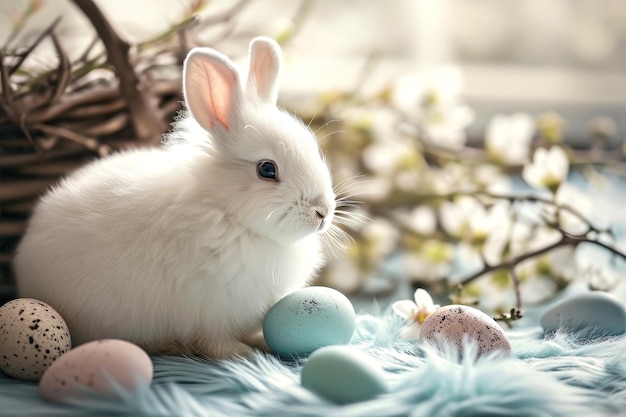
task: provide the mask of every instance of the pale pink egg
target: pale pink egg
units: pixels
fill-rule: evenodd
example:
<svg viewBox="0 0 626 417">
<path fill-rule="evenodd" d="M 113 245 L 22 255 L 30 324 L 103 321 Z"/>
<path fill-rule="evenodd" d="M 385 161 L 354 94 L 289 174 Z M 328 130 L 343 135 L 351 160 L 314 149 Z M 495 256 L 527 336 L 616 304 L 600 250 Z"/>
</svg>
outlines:
<svg viewBox="0 0 626 417">
<path fill-rule="evenodd" d="M 489 354 L 495 351 L 508 355 L 511 351 L 511 345 L 505 333 L 495 320 L 483 312 L 475 308 L 463 305 L 447 305 L 436 310 L 426 318 L 420 329 L 420 341 L 433 345 L 443 350 L 454 349 L 460 354 L 464 351 L 466 343 L 474 343 L 477 349 L 478 356 Z"/>
<path fill-rule="evenodd" d="M 153 373 L 153 366 L 150 358 L 146 352 L 134 344 L 122 340 L 112 339 L 105 339 L 84 344 L 79 346 L 60 357 L 49 367 L 41 379 L 39 387 L 41 395 L 47 400 L 53 402 L 66 402 L 73 398 L 80 398 L 85 392 L 90 390 L 107 397 L 116 397 L 115 385 L 127 390 L 135 390 L 145 388 L 151 384 Z"/>
</svg>

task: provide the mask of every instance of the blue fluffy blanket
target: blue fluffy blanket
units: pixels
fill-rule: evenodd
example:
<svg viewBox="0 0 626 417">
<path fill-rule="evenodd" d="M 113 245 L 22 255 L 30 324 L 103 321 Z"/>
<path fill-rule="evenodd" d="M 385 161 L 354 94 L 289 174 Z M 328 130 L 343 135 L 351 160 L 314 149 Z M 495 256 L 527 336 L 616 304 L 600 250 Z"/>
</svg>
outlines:
<svg viewBox="0 0 626 417">
<path fill-rule="evenodd" d="M 400 334 L 403 322 L 388 311 L 380 314 L 359 314 L 356 333 L 350 344 L 366 352 L 383 366 L 391 392 L 374 400 L 343 406 L 333 404 L 317 396 L 300 385 L 300 372 L 303 362 L 284 362 L 270 355 L 260 353 L 250 359 L 216 361 L 194 358 L 154 357 L 155 375 L 151 389 L 137 393 L 123 393 L 122 398 L 115 401 L 93 398 L 71 406 L 52 405 L 40 399 L 37 384 L 9 379 L 0 373 L 0 416 L 178 416 L 426 416 L 573 416 L 626 415 L 626 340 L 624 336 L 581 341 L 575 335 L 559 333 L 546 338 L 538 326 L 531 325 L 520 330 L 507 331 L 513 350 L 513 356 L 505 359 L 489 357 L 476 360 L 470 349 L 462 360 L 452 360 L 422 347 L 416 342 L 401 340 Z"/>
</svg>

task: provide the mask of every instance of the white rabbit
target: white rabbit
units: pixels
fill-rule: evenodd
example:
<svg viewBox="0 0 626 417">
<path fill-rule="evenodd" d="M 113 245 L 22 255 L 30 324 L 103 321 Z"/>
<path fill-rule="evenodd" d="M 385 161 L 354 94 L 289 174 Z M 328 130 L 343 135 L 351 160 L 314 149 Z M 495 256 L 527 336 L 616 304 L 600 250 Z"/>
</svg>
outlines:
<svg viewBox="0 0 626 417">
<path fill-rule="evenodd" d="M 248 354 L 252 349 L 241 341 L 260 328 L 266 311 L 282 296 L 307 284 L 325 261 L 321 235 L 330 227 L 336 207 L 330 172 L 322 157 L 315 136 L 302 122 L 276 106 L 281 49 L 273 40 L 258 37 L 250 43 L 250 68 L 245 86 L 241 75 L 227 57 L 209 48 L 194 48 L 186 58 L 183 71 L 183 89 L 187 112 L 182 114 L 162 148 L 124 151 L 96 161 L 76 171 L 42 197 L 34 212 L 14 259 L 19 296 L 40 299 L 56 308 L 68 323 L 75 344 L 103 338 L 120 338 L 136 343 L 152 354 L 195 354 L 219 357 Z"/>
</svg>

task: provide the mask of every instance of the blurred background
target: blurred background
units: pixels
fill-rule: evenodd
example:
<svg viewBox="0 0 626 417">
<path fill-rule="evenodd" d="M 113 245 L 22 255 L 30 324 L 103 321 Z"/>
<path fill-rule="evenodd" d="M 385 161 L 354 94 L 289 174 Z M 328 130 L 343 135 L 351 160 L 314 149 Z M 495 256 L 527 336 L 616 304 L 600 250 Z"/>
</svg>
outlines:
<svg viewBox="0 0 626 417">
<path fill-rule="evenodd" d="M 457 246 L 469 237 L 452 233 L 440 214 L 441 205 L 425 202 L 424 195 L 436 192 L 518 190 L 521 167 L 530 161 L 529 149 L 545 144 L 593 151 L 579 166 L 622 162 L 626 126 L 626 3 L 622 0 L 356 0 L 212 0 L 95 0 L 118 36 L 129 44 L 128 57 L 164 130 L 179 107 L 180 97 L 180 63 L 191 46 L 213 46 L 244 65 L 249 39 L 259 35 L 272 36 L 282 44 L 285 55 L 279 102 L 316 127 L 338 181 L 361 175 L 364 180 L 353 189 L 365 203 L 357 212 L 370 219 L 366 225 L 345 227 L 355 241 L 344 256 L 329 265 L 321 280 L 348 293 L 395 294 L 399 281 L 410 281 L 412 287 L 431 285 L 454 274 L 454 268 L 467 272 L 466 253 Z M 4 0 L 0 6 L 0 38 L 5 64 L 13 76 L 2 92 L 12 90 L 22 105 L 0 109 L 0 184 L 1 293 L 10 298 L 13 286 L 9 263 L 36 197 L 66 172 L 93 158 L 127 146 L 158 144 L 159 137 L 141 137 L 123 98 L 113 93 L 100 101 L 84 98 L 98 118 L 83 121 L 75 108 L 59 110 L 54 118 L 46 111 L 77 95 L 118 83 L 106 60 L 105 47 L 87 16 L 70 0 Z M 578 191 L 605 203 L 592 213 L 610 222 L 621 203 L 612 184 L 599 189 L 598 171 L 578 169 Z M 495 117 L 521 113 L 531 126 L 512 127 L 505 134 L 498 156 L 484 143 Z M 560 290 L 572 279 L 538 264 L 530 275 L 549 276 L 550 285 L 539 284 L 540 292 Z M 508 295 L 485 307 L 504 312 L 511 304 L 511 275 L 491 277 Z M 493 298 L 494 290 L 474 289 L 457 297 Z M 518 137 L 527 145 L 519 157 L 505 141 Z M 52 90 L 59 92 L 43 104 L 29 105 Z M 454 280 L 438 290 L 444 294 L 453 288 Z M 407 260 L 396 257 L 399 251 L 412 254 Z M 479 201 L 488 210 L 494 201 Z M 46 31 L 56 34 L 37 40 Z"/>
<path fill-rule="evenodd" d="M 396 76 L 421 67 L 451 64 L 460 68 L 463 76 L 462 96 L 476 109 L 477 120 L 469 129 L 473 136 L 478 136 L 493 113 L 526 110 L 532 112 L 554 110 L 565 116 L 570 126 L 569 134 L 572 140 L 587 137 L 589 120 L 598 114 L 613 117 L 624 135 L 626 125 L 623 117 L 626 100 L 626 3 L 621 0 L 397 0 L 390 2 L 371 0 L 247 1 L 232 21 L 209 25 L 198 40 L 219 44 L 225 52 L 243 57 L 249 39 L 255 35 L 283 36 L 290 31 L 295 32 L 287 48 L 288 57 L 283 79 L 283 97 L 317 94 L 322 91 L 359 88 L 372 90 Z M 123 39 L 139 43 L 154 36 L 177 22 L 194 1 L 180 0 L 97 1 Z M 58 16 L 63 17 L 56 31 L 69 55 L 77 54 L 91 42 L 93 29 L 82 13 L 68 0 L 42 1 L 41 9 L 30 18 L 16 43 L 30 40 Z M 27 0 L 4 0 L 0 6 L 0 40 L 8 38 L 13 20 L 27 5 Z M 233 0 L 212 0 L 199 15 L 203 18 L 216 17 L 239 2 Z M 354 86 L 365 63 L 374 54 L 377 61 L 363 86 Z M 55 56 L 44 57 L 39 50 L 43 66 Z"/>
</svg>

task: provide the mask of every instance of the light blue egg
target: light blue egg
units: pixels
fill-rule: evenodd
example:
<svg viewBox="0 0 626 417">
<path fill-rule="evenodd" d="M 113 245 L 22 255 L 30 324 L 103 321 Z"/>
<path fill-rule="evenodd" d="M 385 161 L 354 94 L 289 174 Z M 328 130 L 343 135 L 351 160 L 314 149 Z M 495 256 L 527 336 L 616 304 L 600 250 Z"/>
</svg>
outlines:
<svg viewBox="0 0 626 417">
<path fill-rule="evenodd" d="M 308 359 L 301 370 L 301 382 L 302 386 L 335 403 L 346 404 L 369 400 L 389 391 L 384 372 L 377 362 L 365 353 L 348 346 L 329 346 L 316 350 Z"/>
<path fill-rule="evenodd" d="M 626 310 L 621 302 L 611 295 L 603 292 L 595 291 L 569 297 L 556 304 L 543 313 L 540 322 L 546 332 L 553 332 L 560 329 L 581 332 L 586 336 L 618 336 L 626 333 Z"/>
<path fill-rule="evenodd" d="M 330 345 L 345 344 L 350 340 L 355 328 L 355 311 L 350 301 L 340 292 L 327 287 L 315 286 L 295 291 L 285 296 L 272 307 L 265 318 L 263 326 L 265 340 L 272 350 L 283 357 L 303 357 L 321 347 Z"/>
</svg>

